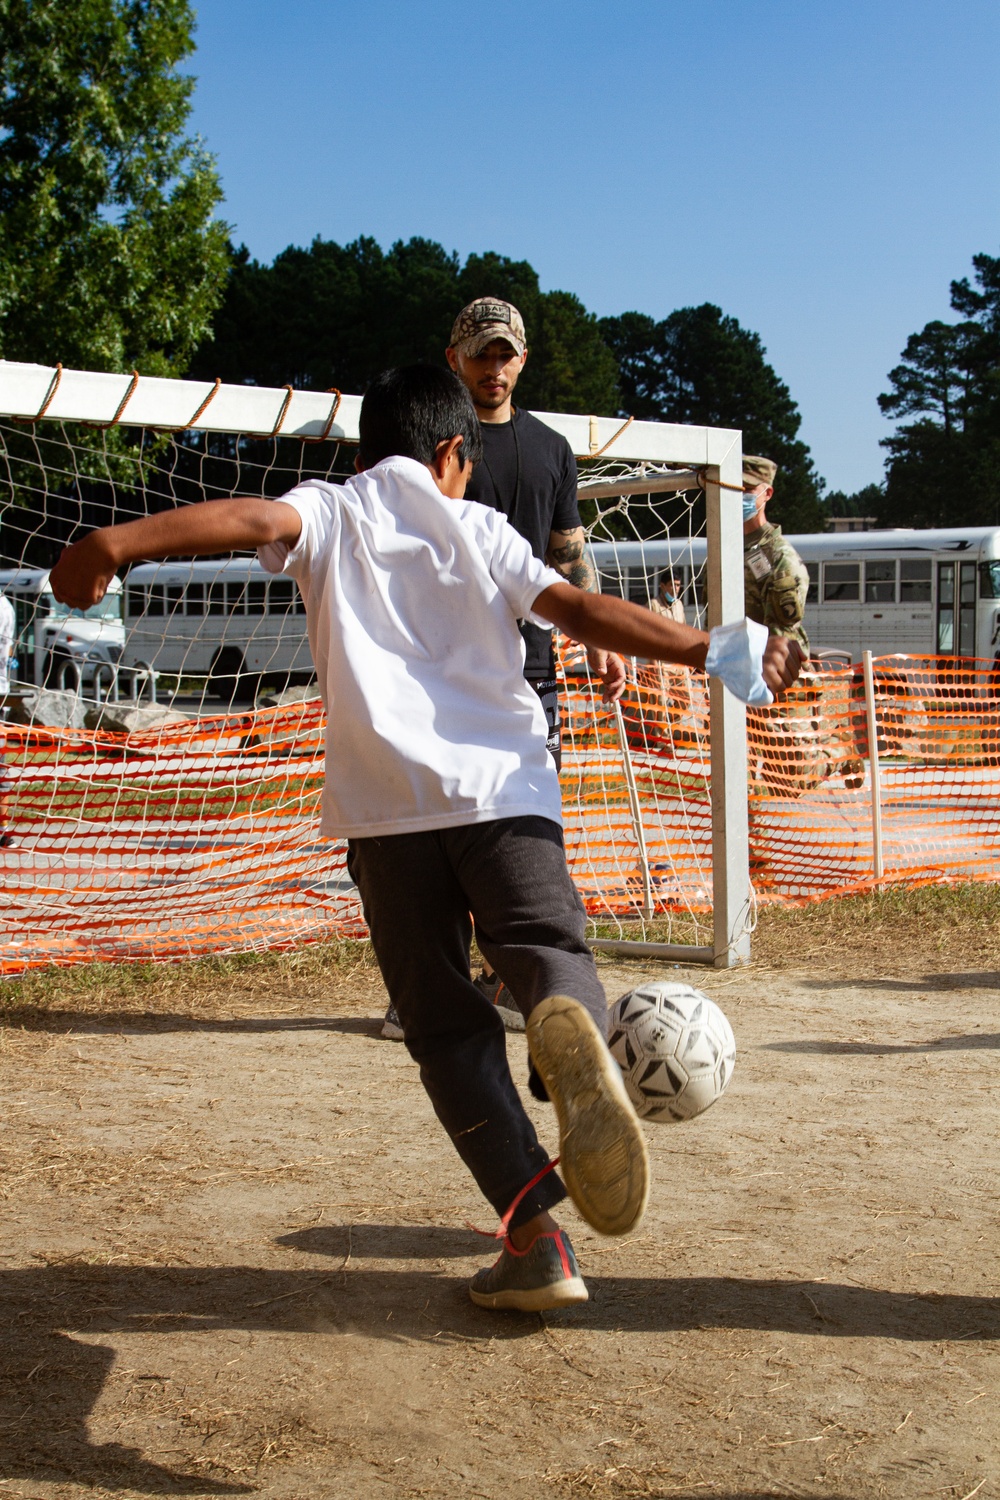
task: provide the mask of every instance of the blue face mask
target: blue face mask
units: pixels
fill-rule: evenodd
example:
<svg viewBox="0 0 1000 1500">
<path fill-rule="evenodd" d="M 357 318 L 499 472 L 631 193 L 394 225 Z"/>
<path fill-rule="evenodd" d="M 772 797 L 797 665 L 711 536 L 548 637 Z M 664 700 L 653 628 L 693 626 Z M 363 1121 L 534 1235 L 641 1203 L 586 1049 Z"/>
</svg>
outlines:
<svg viewBox="0 0 1000 1500">
<path fill-rule="evenodd" d="M 745 493 L 742 500 L 743 516 L 744 523 L 754 519 L 757 513 L 757 497 L 752 493 Z"/>
</svg>

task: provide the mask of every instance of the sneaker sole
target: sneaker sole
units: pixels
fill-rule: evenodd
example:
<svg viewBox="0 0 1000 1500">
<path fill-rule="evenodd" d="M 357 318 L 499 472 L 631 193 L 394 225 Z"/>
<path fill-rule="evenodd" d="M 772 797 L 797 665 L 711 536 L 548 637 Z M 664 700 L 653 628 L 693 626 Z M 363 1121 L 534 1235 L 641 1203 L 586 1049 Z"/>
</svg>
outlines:
<svg viewBox="0 0 1000 1500">
<path fill-rule="evenodd" d="M 508 1006 L 497 1004 L 496 1009 L 503 1022 L 506 1031 L 518 1033 L 525 1033 L 526 1025 L 523 1015 L 520 1011 Z"/>
<path fill-rule="evenodd" d="M 574 1277 L 541 1287 L 529 1289 L 508 1289 L 492 1293 L 481 1293 L 469 1287 L 470 1298 L 476 1305 L 496 1310 L 511 1310 L 535 1312 L 589 1301 L 589 1293 L 581 1277 Z"/>
<path fill-rule="evenodd" d="M 403 1029 L 385 1020 L 380 1033 L 381 1038 L 384 1039 L 403 1042 L 404 1038 Z"/>
<path fill-rule="evenodd" d="M 593 1020 L 579 1003 L 561 995 L 546 999 L 534 1009 L 526 1026 L 531 1057 L 554 1105 L 559 1123 L 561 1170 L 573 1202 L 587 1223 L 606 1236 L 627 1234 L 639 1224 L 645 1209 L 649 1190 L 648 1152 L 642 1130 L 615 1063 Z"/>
</svg>

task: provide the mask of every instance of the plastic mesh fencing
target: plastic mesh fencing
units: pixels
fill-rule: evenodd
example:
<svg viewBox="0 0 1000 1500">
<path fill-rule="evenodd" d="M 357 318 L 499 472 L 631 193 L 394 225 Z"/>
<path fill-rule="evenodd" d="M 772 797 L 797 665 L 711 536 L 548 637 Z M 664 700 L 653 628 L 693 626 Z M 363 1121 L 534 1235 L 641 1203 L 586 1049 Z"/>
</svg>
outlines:
<svg viewBox="0 0 1000 1500">
<path fill-rule="evenodd" d="M 8 823 L 16 843 L 5 852 L 0 914 L 0 972 L 12 974 L 34 965 L 102 960 L 170 959 L 364 935 L 363 919 L 344 864 L 344 846 L 318 839 L 316 816 L 322 773 L 322 708 L 316 700 L 127 735 L 7 726 L 5 785 Z M 562 778 L 570 866 L 592 918 L 625 923 L 711 909 L 707 683 L 698 674 L 644 667 L 629 690 L 621 717 L 602 707 L 579 679 L 567 679 L 569 731 Z M 895 657 L 874 663 L 884 884 L 995 879 L 1000 837 L 1000 704 L 994 664 Z M 751 868 L 760 901 L 801 902 L 875 888 L 870 747 L 863 689 L 857 669 L 814 675 L 773 708 L 753 713 L 749 726 Z"/>
</svg>

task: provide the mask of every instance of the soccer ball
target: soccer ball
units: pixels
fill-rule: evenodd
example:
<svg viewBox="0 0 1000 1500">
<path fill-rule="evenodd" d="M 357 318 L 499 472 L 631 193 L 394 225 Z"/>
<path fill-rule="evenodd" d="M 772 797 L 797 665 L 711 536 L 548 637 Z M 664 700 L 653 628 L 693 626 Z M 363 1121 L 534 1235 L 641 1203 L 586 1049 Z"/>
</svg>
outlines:
<svg viewBox="0 0 1000 1500">
<path fill-rule="evenodd" d="M 725 1014 L 707 995 L 687 984 L 656 981 L 637 988 L 622 996 L 611 1009 L 609 1047 L 622 1071 L 625 1086 L 639 1116 L 650 1121 L 678 1121 L 693 1118 L 714 1103 L 727 1088 L 735 1063 L 735 1038 Z"/>
</svg>

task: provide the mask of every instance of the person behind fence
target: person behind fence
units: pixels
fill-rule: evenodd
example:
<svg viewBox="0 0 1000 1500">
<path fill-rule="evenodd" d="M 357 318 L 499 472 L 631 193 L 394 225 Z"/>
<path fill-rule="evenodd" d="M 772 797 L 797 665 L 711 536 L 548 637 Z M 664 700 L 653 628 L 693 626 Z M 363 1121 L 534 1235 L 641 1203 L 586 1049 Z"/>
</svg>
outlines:
<svg viewBox="0 0 1000 1500">
<path fill-rule="evenodd" d="M 16 633 L 16 616 L 13 604 L 5 593 L 0 593 L 0 699 L 5 698 L 10 689 L 10 673 L 14 657 Z M 12 847 L 14 840 L 7 826 L 5 741 L 3 724 L 7 716 L 6 704 L 0 701 L 0 848 Z"/>
<path fill-rule="evenodd" d="M 772 460 L 757 456 L 743 456 L 744 573 L 745 608 L 747 617 L 766 626 L 771 634 L 795 640 L 807 658 L 810 648 L 803 621 L 809 582 L 807 570 L 795 549 L 783 536 L 780 527 L 767 521 L 766 507 L 774 493 L 774 482 L 778 467 Z"/>
<path fill-rule="evenodd" d="M 745 700 L 765 701 L 795 680 L 799 650 L 744 619 L 706 634 L 621 600 L 576 589 L 540 559 L 500 512 L 463 500 L 470 469 L 481 453 L 478 419 L 466 389 L 450 371 L 413 365 L 376 377 L 362 401 L 357 476 L 340 485 L 311 478 L 277 500 L 238 498 L 194 504 L 92 533 L 64 551 L 49 580 L 57 600 L 83 609 L 99 601 L 114 573 L 136 559 L 255 549 L 265 569 L 294 578 L 305 601 L 309 638 L 327 716 L 321 832 L 348 843 L 348 867 L 359 889 L 377 961 L 434 1111 L 477 1184 L 502 1220 L 503 1245 L 497 1261 L 474 1277 L 469 1295 L 483 1307 L 536 1310 L 587 1299 L 570 1241 L 551 1213 L 568 1192 L 583 1218 L 602 1234 L 626 1233 L 642 1219 L 649 1183 L 645 1139 L 606 1043 L 607 1002 L 585 935 L 585 913 L 565 862 L 560 791 L 541 701 L 524 677 L 520 619 L 549 624 L 598 649 L 679 662 L 717 674 Z M 484 951 L 524 1010 L 534 1094 L 552 1099 L 558 1121 L 562 1175 L 541 1144 L 511 1077 L 502 1018 L 471 981 L 471 921 Z"/>
<path fill-rule="evenodd" d="M 665 572 L 660 576 L 657 588 L 657 596 L 649 602 L 649 608 L 656 613 L 665 615 L 682 624 L 687 623 L 683 598 L 683 585 L 673 573 Z"/>
</svg>

